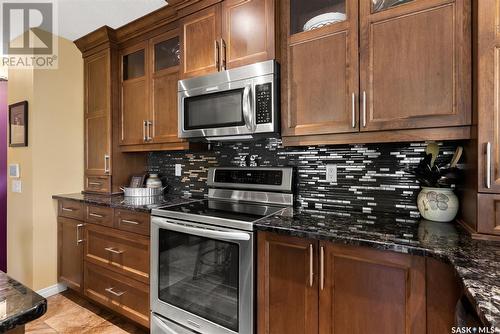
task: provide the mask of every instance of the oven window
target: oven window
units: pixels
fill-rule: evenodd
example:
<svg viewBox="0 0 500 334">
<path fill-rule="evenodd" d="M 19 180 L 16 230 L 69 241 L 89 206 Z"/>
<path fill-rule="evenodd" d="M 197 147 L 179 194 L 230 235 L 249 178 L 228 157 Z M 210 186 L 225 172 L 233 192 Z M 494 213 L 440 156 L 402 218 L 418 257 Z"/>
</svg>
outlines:
<svg viewBox="0 0 500 334">
<path fill-rule="evenodd" d="M 238 333 L 239 277 L 239 248 L 236 244 L 167 230 L 159 229 L 159 299 L 167 303 L 194 314 L 234 331 Z"/>
<path fill-rule="evenodd" d="M 243 114 L 243 93 L 244 89 L 238 89 L 223 92 L 184 98 L 184 130 L 203 129 L 236 126 L 241 126 L 245 125 Z"/>
</svg>

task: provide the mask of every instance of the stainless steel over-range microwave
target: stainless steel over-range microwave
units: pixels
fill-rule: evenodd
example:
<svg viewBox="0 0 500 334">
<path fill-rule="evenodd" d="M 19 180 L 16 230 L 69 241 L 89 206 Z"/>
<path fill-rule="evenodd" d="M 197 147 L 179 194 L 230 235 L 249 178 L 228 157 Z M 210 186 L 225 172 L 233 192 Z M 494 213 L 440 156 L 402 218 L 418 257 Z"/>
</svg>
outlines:
<svg viewBox="0 0 500 334">
<path fill-rule="evenodd" d="M 178 82 L 179 126 L 179 138 L 202 138 L 206 140 L 235 140 L 250 139 L 257 135 L 270 134 L 279 132 L 279 65 L 276 61 L 271 60 L 224 71 L 200 77 L 183 80 Z"/>
</svg>

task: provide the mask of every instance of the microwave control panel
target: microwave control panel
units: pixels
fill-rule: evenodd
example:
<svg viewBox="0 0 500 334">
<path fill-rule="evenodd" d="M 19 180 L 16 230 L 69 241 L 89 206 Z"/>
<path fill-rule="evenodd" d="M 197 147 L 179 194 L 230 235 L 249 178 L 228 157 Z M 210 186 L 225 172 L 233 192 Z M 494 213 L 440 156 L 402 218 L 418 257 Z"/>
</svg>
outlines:
<svg viewBox="0 0 500 334">
<path fill-rule="evenodd" d="M 272 83 L 266 83 L 264 84 L 256 85 L 255 87 L 256 95 L 255 93 L 256 99 L 256 124 L 264 124 L 272 122 Z"/>
</svg>

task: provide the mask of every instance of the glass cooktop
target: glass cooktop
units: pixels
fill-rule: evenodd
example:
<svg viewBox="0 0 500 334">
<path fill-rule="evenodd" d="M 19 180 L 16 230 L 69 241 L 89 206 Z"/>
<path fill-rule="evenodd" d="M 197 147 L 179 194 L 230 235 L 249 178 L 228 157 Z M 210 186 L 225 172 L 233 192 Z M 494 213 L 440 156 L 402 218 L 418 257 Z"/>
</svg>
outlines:
<svg viewBox="0 0 500 334">
<path fill-rule="evenodd" d="M 154 210 L 153 214 L 159 215 L 167 217 L 178 218 L 198 222 L 207 222 L 217 224 L 217 221 L 223 220 L 226 221 L 234 221 L 247 223 L 251 223 L 268 216 L 277 213 L 283 209 L 283 207 L 249 203 L 235 202 L 216 200 L 202 200 L 173 206 L 162 207 Z"/>
</svg>

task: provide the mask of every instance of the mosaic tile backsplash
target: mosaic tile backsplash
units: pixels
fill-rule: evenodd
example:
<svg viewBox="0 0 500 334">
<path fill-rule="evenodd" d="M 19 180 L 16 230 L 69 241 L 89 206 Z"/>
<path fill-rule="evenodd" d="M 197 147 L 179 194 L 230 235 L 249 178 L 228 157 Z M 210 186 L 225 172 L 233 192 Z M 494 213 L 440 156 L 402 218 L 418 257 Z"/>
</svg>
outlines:
<svg viewBox="0 0 500 334">
<path fill-rule="evenodd" d="M 416 200 L 420 187 L 414 176 L 405 171 L 417 165 L 424 155 L 426 142 L 330 146 L 283 147 L 280 139 L 271 138 L 253 142 L 212 144 L 211 148 L 205 152 L 153 152 L 149 154 L 147 170 L 151 173 L 159 173 L 171 194 L 200 197 L 207 194 L 206 180 L 208 168 L 214 166 L 239 166 L 243 156 L 256 155 L 259 166 L 295 166 L 295 206 L 318 210 L 353 210 L 365 212 L 392 212 L 405 213 L 410 217 L 419 217 Z M 438 162 L 449 162 L 459 142 L 440 142 L 440 155 Z M 332 183 L 325 181 L 327 164 L 337 164 L 337 182 Z M 182 177 L 175 177 L 175 164 L 182 164 Z"/>
</svg>

